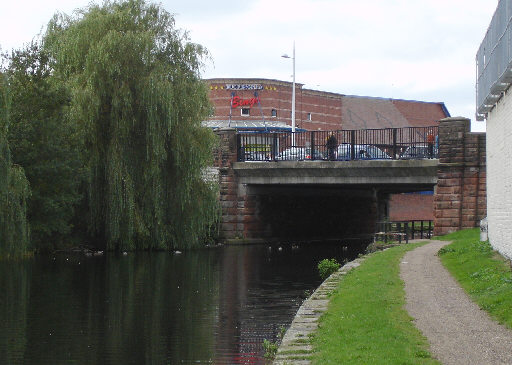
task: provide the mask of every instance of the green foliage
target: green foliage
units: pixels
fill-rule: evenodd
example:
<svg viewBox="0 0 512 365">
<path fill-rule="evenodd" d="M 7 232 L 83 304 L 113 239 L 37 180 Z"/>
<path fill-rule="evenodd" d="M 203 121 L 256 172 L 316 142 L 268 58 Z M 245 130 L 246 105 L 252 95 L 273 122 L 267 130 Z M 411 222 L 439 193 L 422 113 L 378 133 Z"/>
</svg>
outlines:
<svg viewBox="0 0 512 365">
<path fill-rule="evenodd" d="M 399 276 L 399 263 L 405 252 L 419 246 L 421 244 L 410 244 L 395 247 L 369 255 L 361 265 L 344 276 L 330 300 L 329 308 L 320 319 L 319 328 L 313 337 L 313 364 L 437 364 L 438 362 L 432 359 L 428 351 L 428 343 L 411 321 L 410 317 L 404 308 L 405 298 L 403 284 Z"/>
<path fill-rule="evenodd" d="M 265 350 L 264 357 L 267 359 L 272 359 L 276 356 L 278 349 L 279 346 L 277 342 L 268 341 L 267 339 L 264 339 L 263 344 L 264 352 Z"/>
<path fill-rule="evenodd" d="M 318 268 L 319 274 L 322 280 L 324 280 L 339 269 L 341 265 L 338 263 L 336 259 L 332 258 L 333 259 L 325 259 L 321 260 L 318 264 Z"/>
<path fill-rule="evenodd" d="M 454 240 L 438 252 L 442 262 L 476 303 L 483 309 L 487 311 L 500 322 L 512 328 L 512 293 L 512 273 L 510 262 L 493 250 L 489 242 L 483 242 L 479 240 L 479 228 L 456 232 L 442 238 L 446 240 Z"/>
<path fill-rule="evenodd" d="M 6 135 L 8 130 L 9 120 L 10 101 L 6 79 L 6 77 L 0 72 L 0 258 L 5 258 L 21 256 L 29 250 L 29 236 L 30 232 L 26 212 L 26 201 L 30 194 L 29 186 L 22 168 L 11 163 L 10 149 Z"/>
<path fill-rule="evenodd" d="M 28 202 L 28 213 L 31 229 L 33 247 L 41 252 L 61 247 L 68 238 L 72 230 L 72 219 L 75 212 L 75 206 L 82 196 L 79 187 L 84 175 L 79 152 L 81 145 L 77 125 L 68 118 L 66 112 L 70 96 L 62 83 L 53 76 L 49 55 L 35 40 L 24 49 L 12 52 L 6 72 L 8 76 L 12 98 L 12 109 L 8 137 L 14 163 L 23 166 L 27 178 L 30 183 L 32 193 Z"/>
<path fill-rule="evenodd" d="M 174 29 L 174 18 L 158 5 L 148 4 L 141 0 L 105 2 L 102 6 L 92 5 L 73 16 L 56 15 L 49 25 L 44 40 L 45 47 L 55 61 L 55 74 L 71 92 L 70 117 L 80 123 L 87 151 L 86 160 L 89 173 L 89 201 L 92 234 L 109 249 L 156 249 L 197 246 L 208 234 L 218 215 L 216 188 L 203 179 L 201 173 L 211 162 L 211 152 L 215 137 L 211 131 L 201 126 L 200 122 L 206 118 L 210 107 L 205 86 L 199 78 L 199 69 L 206 52 L 201 46 L 189 42 L 186 34 Z"/>
</svg>

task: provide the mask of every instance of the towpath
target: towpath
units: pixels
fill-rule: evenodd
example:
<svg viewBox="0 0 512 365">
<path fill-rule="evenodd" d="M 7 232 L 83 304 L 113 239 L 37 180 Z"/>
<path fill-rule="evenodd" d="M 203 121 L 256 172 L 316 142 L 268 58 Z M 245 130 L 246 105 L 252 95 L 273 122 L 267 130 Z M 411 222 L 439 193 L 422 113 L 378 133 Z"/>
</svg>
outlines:
<svg viewBox="0 0 512 365">
<path fill-rule="evenodd" d="M 406 309 L 413 318 L 416 326 L 427 338 L 430 343 L 433 356 L 445 365 L 456 364 L 468 365 L 473 364 L 512 364 L 512 331 L 499 324 L 493 320 L 471 300 L 440 262 L 437 253 L 442 247 L 451 242 L 433 240 L 429 243 L 406 253 L 401 262 L 400 267 L 401 277 L 405 284 L 406 300 Z"/>
</svg>

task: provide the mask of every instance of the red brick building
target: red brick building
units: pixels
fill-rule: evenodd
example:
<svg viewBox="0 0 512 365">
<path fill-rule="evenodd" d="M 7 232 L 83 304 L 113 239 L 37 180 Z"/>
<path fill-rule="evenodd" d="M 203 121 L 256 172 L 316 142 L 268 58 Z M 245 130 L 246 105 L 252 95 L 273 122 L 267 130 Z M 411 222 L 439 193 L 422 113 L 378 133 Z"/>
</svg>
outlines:
<svg viewBox="0 0 512 365">
<path fill-rule="evenodd" d="M 442 102 L 428 102 L 372 97 L 346 95 L 316 90 L 304 89 L 302 84 L 296 82 L 296 127 L 305 130 L 374 129 L 400 127 L 419 127 L 437 125 L 439 120 L 451 116 Z M 218 126 L 227 126 L 247 128 L 268 126 L 285 128 L 291 126 L 292 94 L 292 82 L 266 79 L 249 79 L 217 78 L 205 80 L 210 88 L 210 100 L 214 107 L 214 113 L 209 119 L 208 124 L 213 127 Z"/>
</svg>

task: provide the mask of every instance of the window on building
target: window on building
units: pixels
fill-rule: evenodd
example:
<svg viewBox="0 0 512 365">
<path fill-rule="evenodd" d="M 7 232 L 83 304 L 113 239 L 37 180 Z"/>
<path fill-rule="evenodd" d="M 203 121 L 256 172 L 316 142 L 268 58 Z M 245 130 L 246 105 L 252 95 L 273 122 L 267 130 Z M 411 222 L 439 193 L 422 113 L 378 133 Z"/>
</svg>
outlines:
<svg viewBox="0 0 512 365">
<path fill-rule="evenodd" d="M 311 113 L 307 113 L 307 120 L 310 121 L 312 120 L 312 114 Z"/>
<path fill-rule="evenodd" d="M 276 109 L 272 109 L 271 112 L 271 116 L 273 117 L 277 117 L 277 110 Z"/>
<path fill-rule="evenodd" d="M 250 108 L 242 108 L 241 111 L 241 115 L 244 116 L 249 116 L 250 114 Z"/>
</svg>

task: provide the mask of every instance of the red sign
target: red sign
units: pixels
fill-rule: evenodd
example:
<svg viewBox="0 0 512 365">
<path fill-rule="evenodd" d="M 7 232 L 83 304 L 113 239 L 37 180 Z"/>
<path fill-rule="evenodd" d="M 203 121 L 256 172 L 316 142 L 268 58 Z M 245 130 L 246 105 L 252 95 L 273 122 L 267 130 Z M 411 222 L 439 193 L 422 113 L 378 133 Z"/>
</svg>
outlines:
<svg viewBox="0 0 512 365">
<path fill-rule="evenodd" d="M 251 99 L 243 99 L 238 96 L 234 96 L 231 103 L 233 108 L 240 107 L 247 107 L 251 108 L 253 105 L 261 103 L 259 97 L 249 98 Z"/>
</svg>

